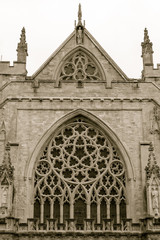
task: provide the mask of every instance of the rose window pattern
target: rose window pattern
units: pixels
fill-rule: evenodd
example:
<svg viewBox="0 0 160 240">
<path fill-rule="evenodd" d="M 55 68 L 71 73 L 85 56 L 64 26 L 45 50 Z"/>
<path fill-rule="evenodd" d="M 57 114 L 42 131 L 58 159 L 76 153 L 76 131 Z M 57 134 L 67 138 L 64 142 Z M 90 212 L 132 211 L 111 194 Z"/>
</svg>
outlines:
<svg viewBox="0 0 160 240">
<path fill-rule="evenodd" d="M 102 79 L 102 77 L 98 68 L 91 58 L 87 56 L 84 52 L 80 51 L 79 51 L 77 52 L 69 58 L 66 61 L 61 70 L 61 72 L 59 78 L 60 82 L 62 80 L 68 81 L 66 80 L 81 81 L 88 81 L 86 80 L 93 81 Z"/>
<path fill-rule="evenodd" d="M 66 219 L 76 219 L 77 224 L 82 224 L 84 219 L 89 218 L 95 219 L 96 223 L 101 223 L 104 218 L 112 218 L 115 222 L 119 222 L 121 218 L 126 218 L 126 176 L 124 163 L 116 147 L 108 137 L 97 127 L 96 127 L 83 117 L 79 116 L 69 122 L 54 134 L 49 142 L 45 147 L 36 162 L 34 180 L 34 217 L 39 217 L 41 222 L 44 222 L 46 218 L 56 218 L 59 223 L 64 223 Z"/>
</svg>

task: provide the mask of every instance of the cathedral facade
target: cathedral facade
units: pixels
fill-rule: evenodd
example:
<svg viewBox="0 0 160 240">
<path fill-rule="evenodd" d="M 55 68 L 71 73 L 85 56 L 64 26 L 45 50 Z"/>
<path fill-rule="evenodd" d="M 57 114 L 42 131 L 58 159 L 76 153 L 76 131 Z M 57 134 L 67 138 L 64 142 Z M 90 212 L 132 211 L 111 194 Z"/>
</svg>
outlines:
<svg viewBox="0 0 160 240">
<path fill-rule="evenodd" d="M 27 51 L 26 34 L 23 27 L 17 50 L 17 60 L 12 67 L 9 62 L 0 62 L 0 168 L 0 239 L 33 240 L 48 239 L 96 239 L 147 240 L 160 240 L 160 99 L 160 66 L 153 68 L 153 52 L 147 29 L 144 30 L 144 39 L 142 43 L 142 54 L 143 66 L 141 79 L 130 79 L 126 75 L 87 30 L 82 22 L 82 16 L 81 5 L 79 5 L 78 18 L 74 31 L 32 76 L 28 76 L 26 68 Z"/>
</svg>

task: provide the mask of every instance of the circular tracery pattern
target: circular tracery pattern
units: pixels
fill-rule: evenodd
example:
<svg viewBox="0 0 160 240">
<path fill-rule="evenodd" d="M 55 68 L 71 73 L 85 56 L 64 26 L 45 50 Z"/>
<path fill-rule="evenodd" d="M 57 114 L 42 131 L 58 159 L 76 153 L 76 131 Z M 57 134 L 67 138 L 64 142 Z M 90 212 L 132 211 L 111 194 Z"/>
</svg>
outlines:
<svg viewBox="0 0 160 240">
<path fill-rule="evenodd" d="M 63 127 L 53 136 L 36 163 L 35 172 L 35 200 L 39 195 L 43 199 L 49 198 L 50 200 L 59 199 L 59 201 L 68 202 L 74 202 L 79 198 L 91 203 L 105 199 L 105 201 L 109 203 L 113 199 L 118 202 L 125 198 L 125 169 L 123 161 L 121 159 L 120 155 L 116 149 L 116 147 L 104 133 L 96 127 L 91 124 L 88 120 L 82 117 L 77 117 L 71 122 L 70 122 Z"/>
<path fill-rule="evenodd" d="M 104 137 L 98 130 L 93 128 L 90 124 L 82 122 L 74 122 L 61 131 L 56 137 L 52 139 L 49 145 L 50 152 L 49 156 L 49 160 L 52 162 L 54 170 L 59 176 L 69 182 L 78 183 L 82 183 L 86 184 L 88 182 L 93 182 L 96 178 L 101 176 L 109 167 L 107 163 L 111 160 L 112 152 L 112 147 L 110 142 L 106 139 Z"/>
</svg>

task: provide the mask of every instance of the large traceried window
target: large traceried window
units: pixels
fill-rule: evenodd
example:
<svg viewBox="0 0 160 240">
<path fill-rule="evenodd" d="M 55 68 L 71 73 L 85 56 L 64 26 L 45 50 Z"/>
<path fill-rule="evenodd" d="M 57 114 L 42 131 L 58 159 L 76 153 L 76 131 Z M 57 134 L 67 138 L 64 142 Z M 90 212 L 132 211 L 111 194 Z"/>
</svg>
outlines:
<svg viewBox="0 0 160 240">
<path fill-rule="evenodd" d="M 66 219 L 76 219 L 76 224 L 83 224 L 84 219 L 94 219 L 96 223 L 102 223 L 102 219 L 113 219 L 115 223 L 119 223 L 121 218 L 126 218 L 126 176 L 124 163 L 116 147 L 110 139 L 103 133 L 101 129 L 91 123 L 91 121 L 81 116 L 77 116 L 69 122 L 57 130 L 45 147 L 36 162 L 34 180 L 34 217 L 39 218 L 42 223 L 44 222 L 46 218 L 56 218 L 59 223 L 64 223 Z"/>
</svg>

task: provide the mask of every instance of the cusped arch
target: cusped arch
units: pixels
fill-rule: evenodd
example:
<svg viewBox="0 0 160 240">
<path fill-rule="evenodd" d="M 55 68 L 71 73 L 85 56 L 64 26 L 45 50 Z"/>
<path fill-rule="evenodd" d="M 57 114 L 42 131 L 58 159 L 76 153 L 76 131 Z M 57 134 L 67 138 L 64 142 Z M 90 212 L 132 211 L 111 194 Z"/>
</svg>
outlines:
<svg viewBox="0 0 160 240">
<path fill-rule="evenodd" d="M 93 80 L 106 81 L 106 78 L 105 73 L 99 61 L 89 50 L 84 47 L 80 46 L 78 46 L 72 50 L 68 53 L 65 56 L 60 62 L 57 67 L 57 69 L 51 78 L 56 80 L 55 86 L 59 87 L 60 81 L 66 80 Z"/>
<path fill-rule="evenodd" d="M 53 124 L 46 132 L 39 141 L 36 146 L 29 160 L 27 161 L 25 169 L 25 173 L 24 175 L 26 179 L 33 179 L 33 175 L 35 170 L 35 165 L 37 158 L 46 144 L 50 139 L 54 132 L 62 126 L 62 124 L 65 124 L 66 122 L 79 115 L 86 118 L 91 121 L 94 125 L 101 129 L 111 140 L 115 144 L 121 155 L 124 161 L 126 167 L 127 175 L 128 179 L 135 179 L 135 175 L 133 166 L 129 156 L 123 144 L 118 137 L 111 128 L 107 125 L 100 119 L 91 113 L 85 110 L 81 109 L 77 109 L 67 114 Z"/>
</svg>

